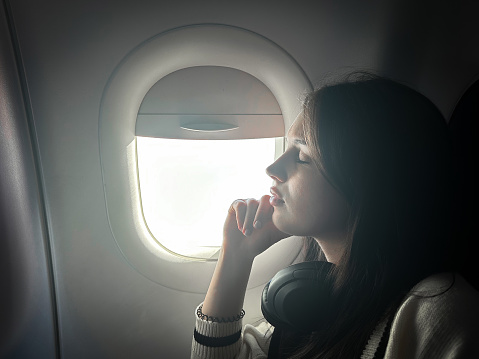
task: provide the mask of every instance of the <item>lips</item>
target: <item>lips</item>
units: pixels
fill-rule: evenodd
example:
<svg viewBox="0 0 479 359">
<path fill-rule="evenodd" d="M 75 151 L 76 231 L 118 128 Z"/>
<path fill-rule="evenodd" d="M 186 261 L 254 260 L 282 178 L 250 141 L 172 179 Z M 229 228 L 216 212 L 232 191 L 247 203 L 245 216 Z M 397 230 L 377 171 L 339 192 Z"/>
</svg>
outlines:
<svg viewBox="0 0 479 359">
<path fill-rule="evenodd" d="M 282 204 L 284 204 L 284 200 L 281 197 L 281 196 L 276 187 L 271 187 L 270 192 L 272 195 L 270 199 L 270 204 L 273 206 L 278 206 Z"/>
</svg>

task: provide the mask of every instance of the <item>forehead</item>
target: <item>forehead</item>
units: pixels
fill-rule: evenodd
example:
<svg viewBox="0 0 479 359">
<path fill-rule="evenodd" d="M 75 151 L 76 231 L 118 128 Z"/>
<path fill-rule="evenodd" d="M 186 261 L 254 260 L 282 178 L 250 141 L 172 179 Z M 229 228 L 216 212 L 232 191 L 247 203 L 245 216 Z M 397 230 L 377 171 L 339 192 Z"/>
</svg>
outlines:
<svg viewBox="0 0 479 359">
<path fill-rule="evenodd" d="M 303 117 L 303 116 L 301 112 L 291 126 L 286 136 L 290 139 L 295 139 L 293 138 L 300 139 L 304 139 Z"/>
</svg>

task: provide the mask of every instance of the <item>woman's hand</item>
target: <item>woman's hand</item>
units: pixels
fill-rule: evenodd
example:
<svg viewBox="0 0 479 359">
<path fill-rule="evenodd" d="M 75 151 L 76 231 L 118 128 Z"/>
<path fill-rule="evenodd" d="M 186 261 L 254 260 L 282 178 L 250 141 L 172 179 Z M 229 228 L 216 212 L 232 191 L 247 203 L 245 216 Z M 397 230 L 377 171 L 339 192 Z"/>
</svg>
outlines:
<svg viewBox="0 0 479 359">
<path fill-rule="evenodd" d="M 224 225 L 223 236 L 223 254 L 246 256 L 247 259 L 252 259 L 280 240 L 291 235 L 280 231 L 272 222 L 272 216 L 274 209 L 269 202 L 270 196 L 264 194 L 259 201 L 255 199 L 237 200 L 233 202 L 228 211 L 228 214 Z"/>
<path fill-rule="evenodd" d="M 272 222 L 272 216 L 274 209 L 269 202 L 270 196 L 265 195 L 259 201 L 254 199 L 237 200 L 230 206 L 224 226 L 224 234 L 223 245 L 203 306 L 203 314 L 227 318 L 238 314 L 242 308 L 247 285 L 253 261 L 255 257 L 275 243 L 289 235 L 278 230 Z"/>
</svg>

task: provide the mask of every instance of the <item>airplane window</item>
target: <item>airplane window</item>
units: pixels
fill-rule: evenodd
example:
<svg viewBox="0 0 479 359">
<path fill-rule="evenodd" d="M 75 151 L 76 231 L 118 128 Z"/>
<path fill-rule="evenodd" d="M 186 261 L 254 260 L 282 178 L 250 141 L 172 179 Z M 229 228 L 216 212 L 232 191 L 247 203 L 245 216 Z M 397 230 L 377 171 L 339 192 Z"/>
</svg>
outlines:
<svg viewBox="0 0 479 359">
<path fill-rule="evenodd" d="M 282 138 L 243 139 L 233 140 L 186 140 L 137 137 L 138 170 L 142 209 L 145 221 L 152 236 L 161 244 L 176 253 L 190 257 L 215 258 L 221 245 L 223 224 L 228 208 L 235 198 L 259 197 L 270 192 L 271 180 L 265 173 L 265 168 L 275 160 L 276 144 L 282 145 Z"/>
<path fill-rule="evenodd" d="M 271 180 L 265 173 L 265 169 L 283 151 L 284 120 L 277 101 L 269 89 L 260 80 L 245 72 L 230 68 L 215 66 L 199 66 L 179 70 L 164 77 L 151 88 L 144 98 L 138 112 L 136 126 L 136 149 L 141 208 L 143 219 L 149 233 L 156 242 L 173 253 L 193 258 L 214 259 L 218 254 L 222 239 L 222 228 L 227 211 L 232 201 L 238 198 L 259 197 L 270 192 Z"/>
</svg>

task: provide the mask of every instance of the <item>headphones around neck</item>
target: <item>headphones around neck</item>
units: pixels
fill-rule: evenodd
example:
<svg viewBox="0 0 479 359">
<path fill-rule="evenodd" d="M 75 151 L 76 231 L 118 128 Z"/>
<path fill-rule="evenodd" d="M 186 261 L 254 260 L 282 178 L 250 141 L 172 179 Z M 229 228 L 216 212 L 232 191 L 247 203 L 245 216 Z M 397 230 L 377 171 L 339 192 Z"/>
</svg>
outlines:
<svg viewBox="0 0 479 359">
<path fill-rule="evenodd" d="M 313 331 L 327 314 L 331 299 L 332 287 L 332 283 L 329 274 L 335 265 L 324 261 L 313 261 L 311 262 L 304 262 L 292 265 L 281 270 L 275 275 L 263 289 L 261 303 L 261 309 L 266 320 L 275 327 L 283 329 L 292 330 L 300 332 L 309 332 Z"/>
</svg>

